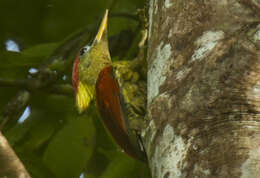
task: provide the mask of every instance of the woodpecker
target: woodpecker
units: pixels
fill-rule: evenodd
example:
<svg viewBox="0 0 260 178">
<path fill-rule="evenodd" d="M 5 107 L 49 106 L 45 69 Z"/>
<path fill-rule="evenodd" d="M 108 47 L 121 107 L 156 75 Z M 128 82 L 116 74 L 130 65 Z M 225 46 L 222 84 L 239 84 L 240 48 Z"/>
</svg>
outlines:
<svg viewBox="0 0 260 178">
<path fill-rule="evenodd" d="M 124 61 L 112 63 L 109 51 L 107 33 L 108 11 L 107 9 L 102 20 L 98 31 L 92 43 L 83 47 L 80 51 L 74 62 L 72 76 L 72 82 L 75 94 L 76 105 L 80 113 L 84 112 L 92 103 L 97 108 L 104 124 L 120 147 L 130 156 L 141 161 L 146 161 L 146 157 L 145 152 L 140 141 L 140 130 L 142 126 L 146 107 L 146 83 L 138 72 L 134 66 L 133 61 Z"/>
</svg>

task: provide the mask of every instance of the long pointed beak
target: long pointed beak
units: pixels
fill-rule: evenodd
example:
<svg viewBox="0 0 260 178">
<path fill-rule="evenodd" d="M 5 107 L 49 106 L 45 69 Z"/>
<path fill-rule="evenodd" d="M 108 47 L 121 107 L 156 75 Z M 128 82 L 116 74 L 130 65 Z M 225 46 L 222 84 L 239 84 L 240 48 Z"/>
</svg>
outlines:
<svg viewBox="0 0 260 178">
<path fill-rule="evenodd" d="M 106 9 L 105 14 L 103 17 L 102 21 L 97 34 L 95 38 L 94 42 L 98 42 L 96 43 L 100 42 L 100 41 L 102 38 L 104 34 L 107 30 L 108 15 L 108 9 Z"/>
</svg>

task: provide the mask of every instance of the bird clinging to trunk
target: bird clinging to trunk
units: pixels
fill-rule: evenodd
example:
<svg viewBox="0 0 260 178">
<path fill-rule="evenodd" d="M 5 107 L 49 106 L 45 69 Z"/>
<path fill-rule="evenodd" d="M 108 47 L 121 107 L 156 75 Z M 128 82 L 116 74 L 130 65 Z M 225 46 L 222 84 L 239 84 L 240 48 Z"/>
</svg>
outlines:
<svg viewBox="0 0 260 178">
<path fill-rule="evenodd" d="M 143 122 L 146 106 L 146 82 L 136 70 L 137 68 L 134 61 L 123 61 L 115 63 L 112 63 L 109 51 L 107 33 L 108 10 L 106 10 L 97 34 L 91 45 L 82 48 L 74 63 L 73 67 L 72 80 L 75 93 L 76 105 L 80 113 L 81 113 L 88 108 L 90 104 L 96 105 L 98 110 L 105 125 L 115 140 L 127 154 L 142 161 L 147 159 L 140 141 L 139 132 Z"/>
</svg>

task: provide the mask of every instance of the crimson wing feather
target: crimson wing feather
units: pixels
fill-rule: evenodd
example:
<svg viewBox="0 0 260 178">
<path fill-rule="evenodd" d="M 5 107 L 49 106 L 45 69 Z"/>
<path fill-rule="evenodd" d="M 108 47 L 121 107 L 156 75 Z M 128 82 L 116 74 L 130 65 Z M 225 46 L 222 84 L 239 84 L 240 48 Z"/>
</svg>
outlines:
<svg viewBox="0 0 260 178">
<path fill-rule="evenodd" d="M 98 79 L 96 83 L 96 95 L 97 105 L 102 118 L 106 126 L 109 130 L 115 140 L 127 154 L 137 159 L 138 155 L 129 138 L 128 133 L 126 122 L 127 121 L 125 117 L 120 104 L 120 90 L 118 82 L 115 78 L 113 74 L 113 70 L 112 66 L 111 66 L 104 68 L 100 73 Z"/>
</svg>

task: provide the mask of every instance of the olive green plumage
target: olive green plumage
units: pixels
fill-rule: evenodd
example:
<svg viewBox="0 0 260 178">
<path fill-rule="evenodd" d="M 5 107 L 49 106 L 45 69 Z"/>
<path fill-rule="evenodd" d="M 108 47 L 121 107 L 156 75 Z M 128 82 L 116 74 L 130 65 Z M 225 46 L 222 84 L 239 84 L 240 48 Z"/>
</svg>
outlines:
<svg viewBox="0 0 260 178">
<path fill-rule="evenodd" d="M 90 104 L 95 104 L 106 126 L 118 144 L 124 149 L 126 153 L 135 158 L 146 161 L 145 151 L 143 150 L 142 143 L 140 143 L 140 134 L 141 130 L 144 125 L 144 120 L 146 108 L 146 66 L 143 54 L 143 49 L 140 50 L 141 52 L 136 59 L 129 61 L 120 61 L 112 63 L 109 52 L 107 34 L 107 25 L 108 11 L 106 11 L 97 34 L 92 44 L 88 46 L 83 47 L 74 63 L 72 79 L 75 92 L 76 103 L 80 113 L 87 109 Z M 95 100 L 98 102 L 90 102 Z"/>
</svg>

